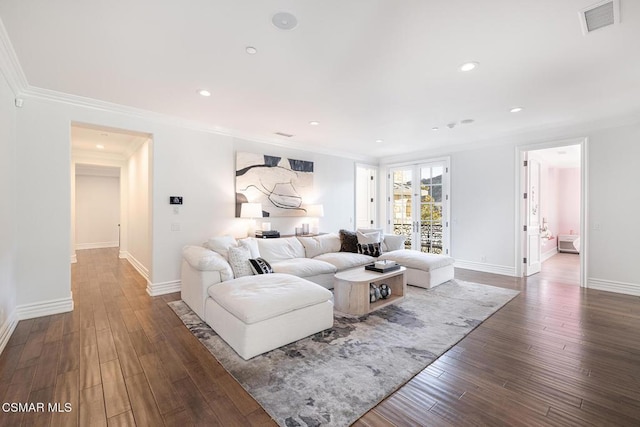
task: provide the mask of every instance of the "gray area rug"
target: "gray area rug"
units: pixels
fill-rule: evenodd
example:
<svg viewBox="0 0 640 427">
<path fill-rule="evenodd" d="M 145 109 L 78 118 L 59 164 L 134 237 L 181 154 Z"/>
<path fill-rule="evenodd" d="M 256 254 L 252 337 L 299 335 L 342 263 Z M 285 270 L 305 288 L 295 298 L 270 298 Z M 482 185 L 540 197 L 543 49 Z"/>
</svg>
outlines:
<svg viewBox="0 0 640 427">
<path fill-rule="evenodd" d="M 230 347 L 182 301 L 168 303 L 180 318 L 231 375 L 246 389 L 281 426 L 349 426 L 387 396 L 404 384 L 520 292 L 474 283 L 453 280 L 430 290 L 409 286 L 406 298 L 401 302 L 358 318 L 335 313 L 334 328 L 245 361 Z"/>
</svg>

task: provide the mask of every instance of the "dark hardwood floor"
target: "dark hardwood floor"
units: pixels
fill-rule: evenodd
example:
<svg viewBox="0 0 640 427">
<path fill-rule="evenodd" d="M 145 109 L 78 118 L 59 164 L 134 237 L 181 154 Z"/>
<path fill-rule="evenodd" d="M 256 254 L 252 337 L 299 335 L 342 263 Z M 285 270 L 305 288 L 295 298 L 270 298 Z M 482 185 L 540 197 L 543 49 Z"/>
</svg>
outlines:
<svg viewBox="0 0 640 427">
<path fill-rule="evenodd" d="M 460 279 L 520 290 L 519 295 L 419 374 L 359 420 L 357 426 L 561 425 L 640 425 L 640 298 L 581 288 L 552 264 L 527 280 L 457 269 L 456 276 Z M 152 298 L 145 293 L 146 283 L 126 261 L 117 259 L 117 249 L 78 251 L 78 263 L 72 266 L 74 312 L 21 321 L 0 357 L 0 403 L 51 402 L 70 403 L 71 412 L 0 413 L 0 426 L 198 425 L 251 426 L 276 425 L 259 405 L 236 383 L 177 318 L 165 303 L 179 298 L 179 293 Z M 576 259 L 563 256 L 553 261 L 575 263 Z"/>
</svg>

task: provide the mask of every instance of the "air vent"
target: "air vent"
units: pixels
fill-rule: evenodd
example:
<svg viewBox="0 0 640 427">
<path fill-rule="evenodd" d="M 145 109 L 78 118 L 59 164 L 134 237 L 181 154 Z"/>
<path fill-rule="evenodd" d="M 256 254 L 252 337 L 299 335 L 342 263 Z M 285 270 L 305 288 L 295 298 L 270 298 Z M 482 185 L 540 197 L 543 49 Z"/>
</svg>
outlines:
<svg viewBox="0 0 640 427">
<path fill-rule="evenodd" d="M 274 134 L 276 135 L 285 137 L 290 138 L 294 136 L 295 135 L 285 133 L 283 132 L 275 132 Z"/>
<path fill-rule="evenodd" d="M 601 28 L 609 26 L 619 22 L 619 0 L 605 0 L 580 11 L 580 17 L 583 34 L 587 34 Z"/>
</svg>

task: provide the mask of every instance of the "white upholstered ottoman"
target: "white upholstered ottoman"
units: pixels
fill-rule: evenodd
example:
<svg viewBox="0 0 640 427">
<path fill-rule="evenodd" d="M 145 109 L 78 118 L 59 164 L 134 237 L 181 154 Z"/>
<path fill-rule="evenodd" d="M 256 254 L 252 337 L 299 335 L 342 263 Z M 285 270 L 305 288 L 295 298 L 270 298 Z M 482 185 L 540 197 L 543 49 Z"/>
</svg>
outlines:
<svg viewBox="0 0 640 427">
<path fill-rule="evenodd" d="M 234 280 L 222 282 L 209 287 L 205 307 L 205 321 L 245 360 L 324 330 L 333 326 L 333 312 L 332 293 L 321 286 L 296 276 L 275 273 L 242 277 Z"/>
<path fill-rule="evenodd" d="M 384 260 L 394 260 L 399 264 L 407 268 L 406 274 L 407 284 L 425 288 L 432 288 L 454 278 L 454 259 L 448 256 L 425 253 L 419 251 L 403 249 L 384 253 L 377 259 Z"/>
</svg>

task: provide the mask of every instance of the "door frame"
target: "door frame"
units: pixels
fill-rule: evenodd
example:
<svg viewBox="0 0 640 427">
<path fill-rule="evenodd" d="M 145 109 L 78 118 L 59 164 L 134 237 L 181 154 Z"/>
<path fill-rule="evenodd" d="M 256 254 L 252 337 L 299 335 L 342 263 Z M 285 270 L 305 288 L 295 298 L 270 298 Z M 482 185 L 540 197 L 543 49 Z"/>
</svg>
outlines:
<svg viewBox="0 0 640 427">
<path fill-rule="evenodd" d="M 588 229 L 587 222 L 588 190 L 589 186 L 588 177 L 588 137 L 583 137 L 551 141 L 546 142 L 518 145 L 515 149 L 516 166 L 515 171 L 515 222 L 516 226 L 514 247 L 516 271 L 516 277 L 523 277 L 524 270 L 523 261 L 525 255 L 523 243 L 524 231 L 524 202 L 523 198 L 524 174 L 523 164 L 526 152 L 531 151 L 573 145 L 580 145 L 581 158 L 580 163 L 581 188 L 580 193 L 580 237 L 581 241 L 580 248 L 580 287 L 586 287 L 588 274 Z"/>
<path fill-rule="evenodd" d="M 443 255 L 452 256 L 451 239 L 451 161 L 449 156 L 444 157 L 430 158 L 417 161 L 406 162 L 394 164 L 390 164 L 386 166 L 386 195 L 384 198 L 386 218 L 385 219 L 384 229 L 388 232 L 393 232 L 393 225 L 391 222 L 393 219 L 393 210 L 391 197 L 393 196 L 393 183 L 391 175 L 393 170 L 412 167 L 416 172 L 424 165 L 434 163 L 442 163 L 445 169 L 442 184 L 444 189 L 446 189 L 446 195 L 443 194 L 443 214 L 446 212 L 443 222 L 443 234 L 442 238 L 443 246 Z M 417 203 L 418 207 L 421 204 Z M 445 249 L 448 251 L 446 254 Z M 415 203 L 415 199 L 412 203 Z"/>
</svg>

